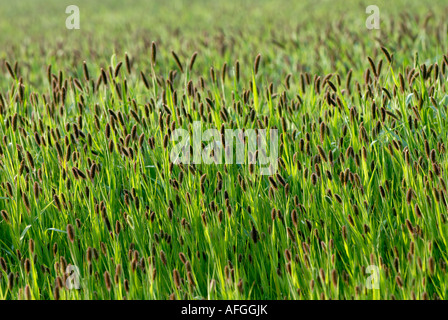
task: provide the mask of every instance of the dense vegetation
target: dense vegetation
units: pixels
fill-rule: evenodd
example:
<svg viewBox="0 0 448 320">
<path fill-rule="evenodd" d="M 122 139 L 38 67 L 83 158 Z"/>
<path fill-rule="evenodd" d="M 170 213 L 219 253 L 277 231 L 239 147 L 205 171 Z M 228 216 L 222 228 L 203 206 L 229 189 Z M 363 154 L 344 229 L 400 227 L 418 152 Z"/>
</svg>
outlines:
<svg viewBox="0 0 448 320">
<path fill-rule="evenodd" d="M 65 29 L 67 1 L 46 1 L 46 5 L 27 0 L 12 4 L 1 3 L 0 76 L 0 299 L 427 299 L 446 299 L 448 294 L 447 255 L 447 92 L 448 66 L 446 5 L 444 1 L 379 3 L 382 24 L 378 31 L 365 28 L 365 1 L 345 1 L 343 6 L 327 0 L 293 4 L 288 1 L 248 1 L 236 4 L 226 1 L 155 1 L 134 1 L 132 6 L 116 1 L 78 1 L 81 17 L 81 30 Z M 175 142 L 170 139 L 175 128 L 192 129 L 192 122 L 201 120 L 203 129 L 278 129 L 279 135 L 278 172 L 262 176 L 256 164 L 172 164 L 169 154 Z M 74 275 L 72 265 L 80 271 L 80 290 L 65 288 Z M 369 281 L 378 269 L 378 289 L 369 289 Z"/>
</svg>

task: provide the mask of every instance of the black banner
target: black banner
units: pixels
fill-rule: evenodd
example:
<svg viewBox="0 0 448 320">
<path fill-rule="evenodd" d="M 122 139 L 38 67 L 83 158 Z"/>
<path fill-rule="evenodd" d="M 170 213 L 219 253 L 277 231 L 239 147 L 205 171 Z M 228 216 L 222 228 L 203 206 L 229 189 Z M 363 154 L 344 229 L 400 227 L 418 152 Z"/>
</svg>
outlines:
<svg viewBox="0 0 448 320">
<path fill-rule="evenodd" d="M 51 310 L 50 314 L 66 315 L 67 313 L 71 316 L 82 317 L 86 316 L 104 319 L 113 319 L 127 315 L 132 316 L 138 315 L 143 319 L 158 318 L 175 319 L 303 319 L 311 317 L 317 319 L 334 317 L 351 318 L 374 317 L 416 317 L 423 311 L 428 314 L 437 312 L 437 307 L 442 308 L 446 306 L 445 301 L 298 301 L 241 300 L 223 301 L 143 301 L 6 301 L 0 302 L 0 308 L 4 312 L 11 308 L 11 311 L 20 311 L 21 316 L 34 316 L 38 314 L 45 315 Z"/>
</svg>

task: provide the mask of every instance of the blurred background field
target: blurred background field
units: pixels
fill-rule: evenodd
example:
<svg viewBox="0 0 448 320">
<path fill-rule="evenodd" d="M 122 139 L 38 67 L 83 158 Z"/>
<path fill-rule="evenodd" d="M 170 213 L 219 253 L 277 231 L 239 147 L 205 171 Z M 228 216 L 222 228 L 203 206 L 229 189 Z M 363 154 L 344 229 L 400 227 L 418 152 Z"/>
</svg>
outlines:
<svg viewBox="0 0 448 320">
<path fill-rule="evenodd" d="M 387 43 L 390 48 L 400 50 L 396 62 L 405 64 L 412 60 L 414 51 L 419 51 L 423 59 L 429 61 L 439 58 L 446 46 L 447 23 L 445 19 L 439 19 L 448 13 L 448 6 L 445 1 L 353 1 L 268 1 L 264 0 L 256 1 L 180 1 L 145 1 L 141 0 L 125 1 L 43 1 L 23 0 L 10 2 L 0 1 L 0 59 L 14 62 L 21 58 L 25 68 L 33 58 L 34 68 L 45 68 L 49 63 L 73 73 L 72 66 L 79 68 L 80 62 L 94 59 L 97 64 L 108 64 L 113 53 L 122 58 L 125 52 L 129 52 L 137 66 L 147 67 L 150 51 L 150 43 L 155 40 L 160 48 L 160 58 L 167 70 L 173 64 L 169 51 L 173 50 L 186 59 L 195 51 L 199 52 L 199 72 L 213 64 L 225 60 L 230 64 L 238 58 L 243 65 L 252 63 L 254 55 L 261 52 L 268 67 L 264 70 L 274 76 L 283 76 L 291 71 L 324 73 L 337 71 L 346 72 L 349 64 L 353 67 L 368 62 L 356 59 L 357 55 L 375 55 L 382 43 Z M 381 30 L 367 30 L 365 26 L 367 6 L 372 4 L 379 6 L 381 17 Z M 81 30 L 69 30 L 65 28 L 66 7 L 73 4 L 79 6 Z M 30 76 L 33 83 L 38 86 L 39 80 L 24 71 L 24 77 Z M 428 28 L 422 29 L 426 17 L 428 17 Z M 409 34 L 402 35 L 399 30 L 409 30 Z M 3 88 L 5 83 L 0 81 Z"/>
</svg>

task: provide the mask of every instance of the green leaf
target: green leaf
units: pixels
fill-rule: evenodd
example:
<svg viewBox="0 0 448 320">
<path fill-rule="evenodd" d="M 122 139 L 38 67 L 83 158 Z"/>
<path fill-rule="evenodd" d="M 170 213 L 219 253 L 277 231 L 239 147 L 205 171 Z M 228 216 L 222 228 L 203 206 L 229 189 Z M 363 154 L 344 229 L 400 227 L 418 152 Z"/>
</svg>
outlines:
<svg viewBox="0 0 448 320">
<path fill-rule="evenodd" d="M 27 225 L 21 234 L 20 239 L 21 242 L 28 231 L 32 226 L 33 225 Z"/>
<path fill-rule="evenodd" d="M 62 230 L 54 228 L 49 228 L 45 230 L 48 231 L 53 231 L 61 233 L 67 233 L 67 231 Z"/>
</svg>

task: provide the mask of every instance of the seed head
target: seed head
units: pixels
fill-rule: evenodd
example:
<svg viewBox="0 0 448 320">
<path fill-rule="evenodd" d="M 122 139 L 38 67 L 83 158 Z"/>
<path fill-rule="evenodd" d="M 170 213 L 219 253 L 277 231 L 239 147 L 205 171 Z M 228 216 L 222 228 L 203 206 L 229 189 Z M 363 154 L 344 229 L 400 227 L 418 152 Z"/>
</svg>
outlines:
<svg viewBox="0 0 448 320">
<path fill-rule="evenodd" d="M 195 62 L 196 58 L 198 54 L 197 52 L 194 52 L 191 58 L 190 57 L 189 70 L 191 72 Z"/>
<path fill-rule="evenodd" d="M 258 54 L 255 59 L 254 66 L 254 74 L 257 75 L 258 73 L 261 57 L 261 54 Z"/>
<path fill-rule="evenodd" d="M 160 258 L 163 264 L 166 266 L 167 263 L 166 256 L 165 252 L 162 250 L 160 252 Z"/>
<path fill-rule="evenodd" d="M 183 69 L 183 68 L 178 56 L 177 55 L 174 51 L 171 51 L 173 57 L 178 67 L 182 74 L 184 72 Z"/>
<path fill-rule="evenodd" d="M 112 284 L 110 274 L 108 271 L 105 271 L 103 277 L 104 275 L 104 279 L 107 290 L 110 291 L 112 286 Z"/>
<path fill-rule="evenodd" d="M 2 218 L 5 222 L 9 224 L 10 222 L 9 216 L 6 210 L 2 210 L 1 213 Z"/>
<path fill-rule="evenodd" d="M 430 257 L 428 261 L 428 268 L 430 272 L 431 275 L 433 275 L 435 271 L 435 261 L 433 257 Z"/>
<path fill-rule="evenodd" d="M 174 269 L 173 272 L 173 277 L 174 283 L 177 288 L 180 288 L 181 284 L 181 280 L 179 271 L 176 269 Z"/>
<path fill-rule="evenodd" d="M 398 274 L 395 279 L 397 284 L 400 288 L 403 288 L 403 281 L 402 279 Z"/>
<path fill-rule="evenodd" d="M 419 219 L 420 218 L 422 217 L 422 213 L 417 203 L 415 205 L 415 213 Z"/>
<path fill-rule="evenodd" d="M 156 63 L 157 48 L 155 42 L 152 42 L 151 47 L 151 60 L 153 67 Z"/>
<path fill-rule="evenodd" d="M 68 239 L 69 239 L 71 243 L 73 243 L 75 239 L 75 233 L 73 225 L 69 224 L 67 225 L 67 229 Z"/>
</svg>

